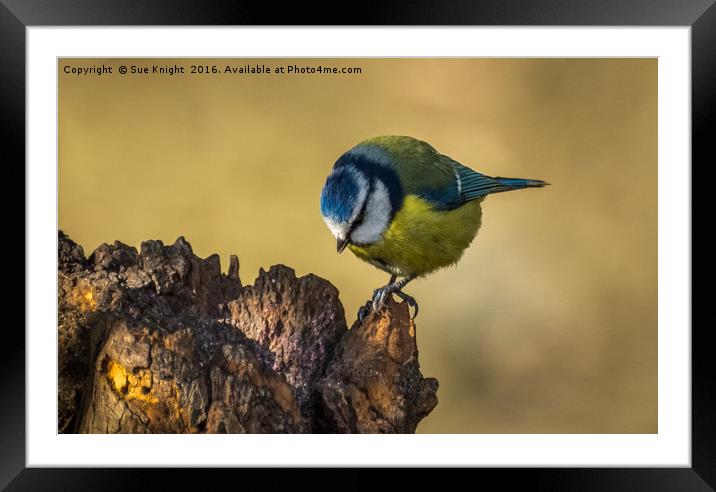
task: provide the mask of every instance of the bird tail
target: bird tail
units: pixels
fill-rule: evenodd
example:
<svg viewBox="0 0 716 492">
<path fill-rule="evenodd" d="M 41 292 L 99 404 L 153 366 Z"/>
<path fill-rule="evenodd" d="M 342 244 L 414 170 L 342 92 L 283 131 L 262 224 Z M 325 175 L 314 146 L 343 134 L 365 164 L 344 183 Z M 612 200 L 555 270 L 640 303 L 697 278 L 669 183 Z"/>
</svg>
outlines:
<svg viewBox="0 0 716 492">
<path fill-rule="evenodd" d="M 497 177 L 492 178 L 507 189 L 499 191 L 507 191 L 526 188 L 539 187 L 543 187 L 550 184 L 546 182 L 541 180 L 528 179 L 512 178 Z"/>
<path fill-rule="evenodd" d="M 545 181 L 530 179 L 495 177 L 491 177 L 477 172 L 469 168 L 458 163 L 453 163 L 459 179 L 460 193 L 465 201 L 473 200 L 489 194 L 533 187 L 542 187 L 548 185 Z"/>
</svg>

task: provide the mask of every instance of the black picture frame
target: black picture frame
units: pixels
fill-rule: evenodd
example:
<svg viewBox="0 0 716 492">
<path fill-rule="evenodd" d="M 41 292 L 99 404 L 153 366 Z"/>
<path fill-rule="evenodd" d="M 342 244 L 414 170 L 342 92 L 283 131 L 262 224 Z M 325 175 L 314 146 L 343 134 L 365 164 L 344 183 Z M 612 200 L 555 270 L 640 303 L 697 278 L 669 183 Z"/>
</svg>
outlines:
<svg viewBox="0 0 716 492">
<path fill-rule="evenodd" d="M 716 122 L 716 7 L 713 0 L 582 0 L 396 1 L 362 5 L 354 10 L 336 2 L 329 6 L 287 3 L 278 7 L 272 2 L 209 2 L 205 0 L 0 0 L 0 112 L 4 157 L 5 183 L 25 183 L 25 84 L 26 28 L 31 26 L 236 25 L 468 25 L 557 26 L 691 26 L 692 112 L 692 161 L 704 168 L 713 162 L 709 130 Z M 520 484 L 536 490 L 650 490 L 714 490 L 716 486 L 716 409 L 713 398 L 715 385 L 709 377 L 710 346 L 706 341 L 709 327 L 692 322 L 692 468 L 570 468 L 480 469 L 462 470 L 460 474 L 478 475 L 480 482 L 491 479 L 508 488 Z M 0 394 L 0 487 L 10 490 L 119 490 L 149 487 L 154 478 L 168 485 L 167 480 L 183 482 L 201 470 L 143 470 L 144 478 L 138 479 L 137 470 L 87 468 L 83 469 L 25 468 L 25 333 L 7 325 L 0 346 L 0 368 L 2 387 Z M 352 469 L 340 480 L 344 488 L 364 488 L 372 484 L 371 472 Z M 212 470 L 212 480 L 231 480 L 240 472 L 244 481 L 253 477 L 260 481 L 263 470 L 224 470 Z M 328 484 L 326 472 L 313 470 L 293 470 L 289 479 L 293 487 L 303 481 L 315 483 L 317 473 Z M 420 479 L 423 473 L 414 469 L 411 476 Z M 281 485 L 272 478 L 272 489 Z M 455 476 L 454 480 L 468 479 Z"/>
</svg>

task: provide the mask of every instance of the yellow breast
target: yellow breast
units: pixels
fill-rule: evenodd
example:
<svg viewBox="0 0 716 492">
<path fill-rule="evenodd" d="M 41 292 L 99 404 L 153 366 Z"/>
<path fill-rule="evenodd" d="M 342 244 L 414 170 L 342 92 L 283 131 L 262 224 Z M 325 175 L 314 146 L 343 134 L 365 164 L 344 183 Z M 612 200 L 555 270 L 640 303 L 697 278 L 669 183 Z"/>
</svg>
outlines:
<svg viewBox="0 0 716 492">
<path fill-rule="evenodd" d="M 381 239 L 375 243 L 366 246 L 348 245 L 352 252 L 358 257 L 389 273 L 402 276 L 411 274 L 424 275 L 436 269 L 456 263 L 474 238 L 481 224 L 481 199 L 471 201 L 456 209 L 449 211 L 436 211 L 428 201 L 416 196 L 408 195 Z"/>
</svg>

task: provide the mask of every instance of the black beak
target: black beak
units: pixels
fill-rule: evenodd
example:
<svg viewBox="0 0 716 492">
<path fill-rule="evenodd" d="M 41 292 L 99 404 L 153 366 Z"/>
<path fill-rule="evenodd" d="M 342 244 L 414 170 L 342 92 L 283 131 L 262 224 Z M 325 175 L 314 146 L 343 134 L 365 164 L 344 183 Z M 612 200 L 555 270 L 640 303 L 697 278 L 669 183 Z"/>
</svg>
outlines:
<svg viewBox="0 0 716 492">
<path fill-rule="evenodd" d="M 346 238 L 342 239 L 338 238 L 337 241 L 337 251 L 339 254 L 345 249 L 349 242 L 349 240 L 348 235 Z"/>
</svg>

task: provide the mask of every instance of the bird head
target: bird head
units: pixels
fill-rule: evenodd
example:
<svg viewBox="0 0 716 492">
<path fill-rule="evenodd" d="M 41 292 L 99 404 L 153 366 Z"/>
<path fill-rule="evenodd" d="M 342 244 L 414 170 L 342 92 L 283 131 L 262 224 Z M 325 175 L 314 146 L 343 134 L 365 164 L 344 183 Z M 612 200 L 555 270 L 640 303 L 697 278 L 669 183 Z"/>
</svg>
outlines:
<svg viewBox="0 0 716 492">
<path fill-rule="evenodd" d="M 361 157 L 347 153 L 337 161 L 322 190 L 320 203 L 322 216 L 326 224 L 337 240 L 337 249 L 339 253 L 350 243 L 358 245 L 368 245 L 379 240 L 391 221 L 394 209 L 391 199 L 389 187 L 380 176 L 375 174 L 359 162 Z"/>
</svg>

